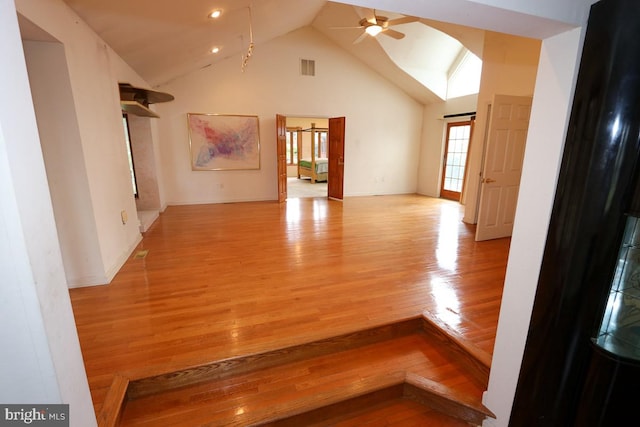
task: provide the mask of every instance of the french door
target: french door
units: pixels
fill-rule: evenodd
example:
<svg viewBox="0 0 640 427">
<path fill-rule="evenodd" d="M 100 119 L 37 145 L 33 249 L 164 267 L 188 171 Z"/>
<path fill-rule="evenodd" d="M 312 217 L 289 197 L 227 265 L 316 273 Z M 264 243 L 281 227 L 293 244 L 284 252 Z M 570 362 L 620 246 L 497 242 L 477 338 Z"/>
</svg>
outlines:
<svg viewBox="0 0 640 427">
<path fill-rule="evenodd" d="M 446 136 L 445 151 L 441 184 L 441 197 L 452 200 L 460 201 L 461 195 L 464 188 L 465 174 L 468 157 L 469 148 L 469 144 L 473 130 L 475 118 L 467 121 L 448 123 Z"/>
</svg>

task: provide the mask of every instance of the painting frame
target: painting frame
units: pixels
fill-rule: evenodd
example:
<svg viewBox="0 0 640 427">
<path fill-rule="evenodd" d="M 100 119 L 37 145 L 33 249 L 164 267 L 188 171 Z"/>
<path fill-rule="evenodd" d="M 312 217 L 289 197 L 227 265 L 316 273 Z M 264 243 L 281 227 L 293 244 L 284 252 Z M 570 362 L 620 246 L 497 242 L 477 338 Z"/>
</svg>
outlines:
<svg viewBox="0 0 640 427">
<path fill-rule="evenodd" d="M 260 154 L 259 119 L 257 115 L 224 114 L 210 113 L 187 113 L 187 123 L 189 138 L 191 169 L 196 171 L 249 170 L 260 170 Z"/>
</svg>

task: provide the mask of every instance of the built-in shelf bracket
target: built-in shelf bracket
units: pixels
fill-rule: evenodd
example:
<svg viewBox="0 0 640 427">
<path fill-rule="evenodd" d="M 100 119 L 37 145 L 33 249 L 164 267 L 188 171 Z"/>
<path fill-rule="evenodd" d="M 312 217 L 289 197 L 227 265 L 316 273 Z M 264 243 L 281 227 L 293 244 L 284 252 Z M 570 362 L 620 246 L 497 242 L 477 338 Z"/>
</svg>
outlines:
<svg viewBox="0 0 640 427">
<path fill-rule="evenodd" d="M 149 109 L 149 104 L 172 101 L 175 98 L 170 94 L 149 89 L 138 88 L 126 83 L 120 83 L 119 86 L 122 111 L 127 113 L 145 117 L 159 118 L 159 115 Z"/>
</svg>

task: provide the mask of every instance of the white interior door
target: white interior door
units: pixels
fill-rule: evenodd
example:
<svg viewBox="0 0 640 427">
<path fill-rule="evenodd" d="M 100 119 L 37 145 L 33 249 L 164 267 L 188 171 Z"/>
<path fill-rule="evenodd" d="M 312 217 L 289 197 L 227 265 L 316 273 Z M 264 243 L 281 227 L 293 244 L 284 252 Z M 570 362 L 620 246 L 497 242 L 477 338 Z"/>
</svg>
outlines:
<svg viewBox="0 0 640 427">
<path fill-rule="evenodd" d="M 530 114 L 532 98 L 501 95 L 495 95 L 492 104 L 484 164 L 481 182 L 481 190 L 476 237 L 477 241 L 511 236 L 515 214 Z"/>
</svg>

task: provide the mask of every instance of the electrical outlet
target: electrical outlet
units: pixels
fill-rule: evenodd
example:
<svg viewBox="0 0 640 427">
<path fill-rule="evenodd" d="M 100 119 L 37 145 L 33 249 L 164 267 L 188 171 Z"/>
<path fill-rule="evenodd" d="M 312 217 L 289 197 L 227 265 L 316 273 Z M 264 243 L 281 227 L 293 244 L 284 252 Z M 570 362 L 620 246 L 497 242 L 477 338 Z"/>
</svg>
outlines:
<svg viewBox="0 0 640 427">
<path fill-rule="evenodd" d="M 122 223 L 123 225 L 127 223 L 128 219 L 128 216 L 126 210 L 122 210 L 121 213 L 121 217 Z"/>
</svg>

